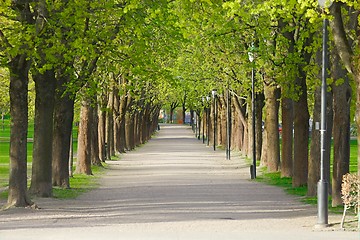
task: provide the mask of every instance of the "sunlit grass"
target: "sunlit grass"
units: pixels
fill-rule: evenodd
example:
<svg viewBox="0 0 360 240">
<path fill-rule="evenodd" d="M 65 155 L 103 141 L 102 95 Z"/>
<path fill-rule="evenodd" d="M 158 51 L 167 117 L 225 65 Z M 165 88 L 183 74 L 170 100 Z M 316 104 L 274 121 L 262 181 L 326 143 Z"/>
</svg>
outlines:
<svg viewBox="0 0 360 240">
<path fill-rule="evenodd" d="M 99 186 L 99 178 L 104 171 L 105 171 L 105 167 L 92 166 L 92 169 L 93 175 L 76 174 L 72 177 L 70 179 L 70 184 L 71 188 L 69 189 L 65 189 L 59 188 L 57 187 L 53 188 L 53 194 L 55 198 L 64 199 L 72 199 L 78 197 L 78 196 Z"/>
<path fill-rule="evenodd" d="M 55 187 L 53 190 L 54 197 L 62 199 L 67 198 L 75 198 L 82 193 L 90 190 L 98 186 L 98 182 L 99 176 L 103 173 L 105 168 L 102 167 L 92 166 L 93 175 L 90 176 L 77 174 L 70 178 L 70 189 L 63 189 Z M 0 188 L 4 188 L 8 186 L 9 170 L 9 159 L 10 137 L 10 121 L 5 119 L 4 124 L 0 122 Z M 29 123 L 27 150 L 28 176 L 31 176 L 31 171 L 32 155 L 33 145 L 32 141 L 33 135 L 33 123 Z M 73 145 L 74 149 L 77 149 L 77 127 L 74 127 L 73 131 L 74 137 Z M 0 191 L 0 198 L 7 198 L 7 191 Z M 27 182 L 30 184 L 30 181 Z"/>
</svg>

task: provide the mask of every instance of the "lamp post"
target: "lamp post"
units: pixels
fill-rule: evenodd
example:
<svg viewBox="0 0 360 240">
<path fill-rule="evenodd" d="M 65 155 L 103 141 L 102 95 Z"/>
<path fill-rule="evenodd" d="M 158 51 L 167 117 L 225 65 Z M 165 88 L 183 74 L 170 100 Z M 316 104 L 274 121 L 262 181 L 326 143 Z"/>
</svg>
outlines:
<svg viewBox="0 0 360 240">
<path fill-rule="evenodd" d="M 229 160 L 230 160 L 231 156 L 231 121 L 231 106 L 230 89 L 230 85 L 228 80 L 227 99 L 227 138 L 226 155 L 226 159 Z"/>
<path fill-rule="evenodd" d="M 217 122 L 216 119 L 217 115 L 216 102 L 216 90 L 214 90 L 216 89 L 212 90 L 213 103 L 213 125 L 214 123 L 213 132 L 213 150 L 216 151 L 216 126 Z"/>
<path fill-rule="evenodd" d="M 252 146 L 252 152 L 253 164 L 251 167 L 251 179 L 255 179 L 256 177 L 256 140 L 255 121 L 256 114 L 255 109 L 255 87 L 254 80 L 255 72 L 253 64 L 252 65 L 252 72 L 251 76 L 252 90 Z M 249 60 L 252 64 L 255 59 L 254 58 L 254 53 L 251 51 L 248 52 Z M 250 50 L 253 50 L 253 46 L 252 49 Z"/>
<path fill-rule="evenodd" d="M 201 126 L 201 117 L 200 112 L 199 110 L 199 115 L 197 115 L 198 127 L 198 132 L 197 139 L 200 140 Z"/>
<path fill-rule="evenodd" d="M 206 110 L 206 104 L 205 99 L 206 98 L 202 97 L 202 101 L 204 108 L 204 114 L 202 116 L 203 123 L 202 126 L 202 141 L 204 145 L 205 141 L 205 131 L 204 133 L 205 129 L 205 123 L 204 119 L 205 121 L 205 116 L 207 115 Z"/>
<path fill-rule="evenodd" d="M 329 183 L 325 176 L 326 176 L 325 162 L 326 150 L 325 145 L 326 123 L 326 88 L 327 84 L 326 81 L 327 77 L 328 61 L 328 28 L 329 22 L 326 16 L 323 20 L 323 25 L 322 29 L 323 33 L 322 40 L 322 70 L 321 101 L 321 113 L 320 146 L 321 149 L 320 154 L 320 179 L 317 185 L 318 216 L 317 227 L 328 227 L 328 187 Z M 326 0 L 318 0 L 320 6 L 323 10 L 331 6 L 332 1 Z"/>
<path fill-rule="evenodd" d="M 206 136 L 207 140 L 207 146 L 209 146 L 209 141 L 210 141 L 209 137 L 210 131 L 209 127 L 210 121 L 210 112 L 209 105 L 208 105 L 210 101 L 211 97 L 210 99 L 210 96 L 206 96 L 206 117 L 207 121 L 206 119 L 207 125 L 207 132 Z"/>
</svg>

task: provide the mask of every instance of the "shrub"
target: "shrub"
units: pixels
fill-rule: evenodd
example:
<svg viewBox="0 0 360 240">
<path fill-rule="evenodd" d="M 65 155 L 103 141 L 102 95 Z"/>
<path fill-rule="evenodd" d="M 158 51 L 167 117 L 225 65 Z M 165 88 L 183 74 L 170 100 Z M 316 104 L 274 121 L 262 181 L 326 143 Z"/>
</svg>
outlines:
<svg viewBox="0 0 360 240">
<path fill-rule="evenodd" d="M 354 208 L 355 214 L 357 211 L 358 206 L 359 208 L 359 197 L 360 191 L 359 193 L 360 185 L 360 181 L 359 177 L 355 174 L 352 174 L 348 173 L 343 176 L 342 183 L 342 191 L 341 189 L 343 204 L 344 202 L 344 208 L 343 217 L 341 223 L 341 228 L 343 228 L 344 223 L 345 219 L 346 211 L 351 208 Z"/>
</svg>

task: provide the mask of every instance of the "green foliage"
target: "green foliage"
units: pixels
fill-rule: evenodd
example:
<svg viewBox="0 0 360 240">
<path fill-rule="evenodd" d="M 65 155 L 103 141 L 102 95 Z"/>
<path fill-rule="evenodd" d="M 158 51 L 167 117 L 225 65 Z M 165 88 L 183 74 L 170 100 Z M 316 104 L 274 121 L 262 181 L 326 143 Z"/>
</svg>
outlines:
<svg viewBox="0 0 360 240">
<path fill-rule="evenodd" d="M 10 110 L 9 105 L 10 107 L 10 99 L 8 91 L 9 87 L 9 83 L 8 78 L 9 80 L 9 74 L 7 70 L 3 68 L 0 67 L 0 114 L 8 114 Z"/>
</svg>

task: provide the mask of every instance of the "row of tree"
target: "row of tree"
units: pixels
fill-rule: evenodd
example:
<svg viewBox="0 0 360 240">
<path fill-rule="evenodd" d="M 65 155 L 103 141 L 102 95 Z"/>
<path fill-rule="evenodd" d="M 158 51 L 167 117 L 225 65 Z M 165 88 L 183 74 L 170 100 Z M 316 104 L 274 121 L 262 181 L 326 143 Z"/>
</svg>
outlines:
<svg viewBox="0 0 360 240">
<path fill-rule="evenodd" d="M 131 150 L 148 140 L 157 127 L 157 120 L 166 90 L 164 82 L 168 72 L 169 57 L 173 48 L 162 48 L 174 29 L 167 26 L 170 22 L 166 14 L 161 14 L 160 10 L 167 6 L 165 1 L 84 1 L 9 0 L 0 2 L 0 54 L 2 66 L 1 71 L 5 73 L 0 79 L 9 83 L 11 127 L 10 148 L 10 168 L 8 206 L 22 207 L 33 204 L 28 194 L 44 197 L 51 197 L 53 185 L 69 189 L 69 154 L 76 101 L 81 104 L 76 169 L 78 173 L 91 174 L 91 164 L 96 165 L 116 154 Z M 31 183 L 28 191 L 27 187 L 27 139 L 29 108 L 29 81 L 35 84 L 34 138 Z"/>
<path fill-rule="evenodd" d="M 350 137 L 350 122 L 355 115 L 359 126 L 360 112 L 358 95 L 360 91 L 359 64 L 359 4 L 355 1 L 335 1 L 330 9 L 321 10 L 316 1 L 194 1 L 173 1 L 174 10 L 186 42 L 177 59 L 176 69 L 180 77 L 178 81 L 184 82 L 175 99 L 187 100 L 187 106 L 199 114 L 201 123 L 210 128 L 208 137 L 213 140 L 214 104 L 204 101 L 204 97 L 209 96 L 212 89 L 217 89 L 218 94 L 216 98 L 217 120 L 216 144 L 225 146 L 226 142 L 227 96 L 231 94 L 232 135 L 231 140 L 233 149 L 239 149 L 250 157 L 252 152 L 251 85 L 251 68 L 256 70 L 256 95 L 255 99 L 256 123 L 256 158 L 271 172 L 280 171 L 283 177 L 292 177 L 293 187 L 308 185 L 308 195 L 316 195 L 316 185 L 320 177 L 320 131 L 315 127 L 320 121 L 321 64 L 322 22 L 323 18 L 329 18 L 331 23 L 330 66 L 327 93 L 327 111 L 326 152 L 330 153 L 331 138 L 334 143 L 332 178 L 328 170 L 326 178 L 332 181 L 332 206 L 342 204 L 341 195 L 341 184 L 342 176 L 349 171 Z M 282 126 L 280 151 L 279 121 Z M 254 62 L 248 61 L 249 53 L 255 58 Z M 330 165 L 330 154 L 328 154 L 326 163 Z M 210 109 L 210 113 L 207 117 L 205 109 Z M 308 125 L 311 120 L 315 124 Z"/>
<path fill-rule="evenodd" d="M 98 164 L 105 158 L 132 148 L 137 144 L 146 141 L 155 127 L 159 110 L 163 104 L 168 103 L 175 107 L 181 104 L 184 110 L 191 109 L 199 114 L 211 105 L 205 100 L 211 90 L 217 89 L 218 129 L 217 144 L 224 144 L 225 109 L 228 103 L 225 98 L 231 95 L 232 103 L 233 148 L 239 149 L 248 154 L 251 150 L 251 80 L 250 73 L 252 68 L 256 69 L 256 136 L 258 159 L 271 171 L 281 170 L 283 176 L 292 176 L 294 186 L 308 185 L 309 195 L 313 195 L 319 175 L 319 132 L 313 130 L 309 156 L 309 117 L 313 110 L 313 122 L 319 122 L 319 104 L 321 33 L 321 19 L 330 16 L 332 25 L 331 72 L 328 95 L 328 115 L 334 122 L 334 128 L 328 123 L 327 138 L 329 144 L 332 131 L 334 138 L 333 205 L 340 204 L 340 177 L 349 169 L 349 122 L 352 117 L 351 110 L 352 89 L 360 95 L 358 55 L 359 25 L 359 3 L 353 0 L 336 1 L 331 8 L 321 11 L 316 0 L 267 1 L 229 0 L 177 0 L 167 1 L 137 0 L 85 1 L 8 0 L 0 2 L 0 54 L 2 66 L 9 70 L 11 127 L 10 172 L 8 205 L 25 206 L 32 203 L 27 196 L 26 157 L 26 145 L 28 114 L 28 92 L 29 76 L 35 83 L 35 94 L 33 167 L 30 192 L 39 196 L 51 196 L 53 184 L 69 188 L 67 168 L 75 101 L 81 102 L 80 127 L 77 172 L 91 173 L 90 163 Z M 280 108 L 282 127 L 282 149 L 280 154 L 280 141 L 278 129 Z M 360 106 L 355 113 L 359 126 L 360 122 Z M 248 58 L 250 51 L 256 60 L 251 63 Z M 260 131 L 264 119 L 264 134 Z"/>
</svg>

